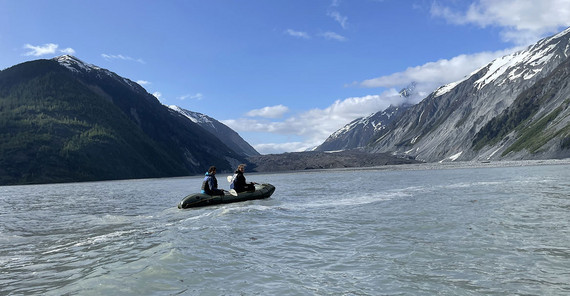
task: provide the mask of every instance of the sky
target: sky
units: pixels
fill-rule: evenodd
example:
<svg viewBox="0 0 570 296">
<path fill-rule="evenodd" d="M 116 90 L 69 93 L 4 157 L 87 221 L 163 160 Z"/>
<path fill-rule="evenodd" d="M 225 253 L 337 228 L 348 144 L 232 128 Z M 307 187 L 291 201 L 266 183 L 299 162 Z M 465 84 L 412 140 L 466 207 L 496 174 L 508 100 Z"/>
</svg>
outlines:
<svg viewBox="0 0 570 296">
<path fill-rule="evenodd" d="M 28 61 L 70 54 L 87 63 L 104 68 L 137 82 L 166 105 L 172 105 L 211 116 L 232 128 L 262 154 L 302 151 L 318 146 L 331 134 L 353 120 L 404 102 L 397 93 L 412 82 L 416 83 L 416 95 L 409 99 L 415 104 L 440 86 L 459 80 L 499 57 L 521 49 L 543 38 L 557 33 L 570 26 L 570 0 L 207 0 L 155 0 L 103 0 L 91 1 L 69 0 L 0 0 L 0 70 Z"/>
</svg>

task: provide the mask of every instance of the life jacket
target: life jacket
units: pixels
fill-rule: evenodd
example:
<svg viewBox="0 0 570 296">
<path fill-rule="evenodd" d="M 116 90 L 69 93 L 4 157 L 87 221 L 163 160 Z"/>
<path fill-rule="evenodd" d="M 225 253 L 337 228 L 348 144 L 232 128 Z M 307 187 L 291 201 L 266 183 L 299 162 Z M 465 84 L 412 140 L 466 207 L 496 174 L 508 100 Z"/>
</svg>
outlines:
<svg viewBox="0 0 570 296">
<path fill-rule="evenodd" d="M 213 193 L 209 185 L 210 178 L 211 180 L 212 178 L 213 187 L 216 188 L 217 188 L 218 184 L 217 183 L 217 178 L 216 180 L 215 176 L 211 175 L 208 173 L 207 174 L 206 172 L 205 177 L 202 183 L 201 189 L 201 193 L 207 194 L 209 195 L 213 195 Z"/>
<path fill-rule="evenodd" d="M 253 185 L 246 183 L 246 179 L 244 175 L 241 171 L 236 171 L 236 172 L 234 176 L 231 188 L 235 190 L 239 193 L 240 192 L 249 191 L 254 189 Z"/>
</svg>

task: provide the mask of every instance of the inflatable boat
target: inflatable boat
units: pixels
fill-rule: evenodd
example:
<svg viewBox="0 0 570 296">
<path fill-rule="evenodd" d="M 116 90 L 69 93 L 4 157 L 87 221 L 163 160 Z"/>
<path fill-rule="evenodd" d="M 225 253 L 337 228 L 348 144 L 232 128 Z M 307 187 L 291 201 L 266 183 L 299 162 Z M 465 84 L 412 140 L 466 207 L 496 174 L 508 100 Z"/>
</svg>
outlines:
<svg viewBox="0 0 570 296">
<path fill-rule="evenodd" d="M 178 207 L 179 209 L 183 209 L 195 207 L 200 207 L 212 205 L 230 203 L 251 200 L 267 198 L 271 196 L 275 190 L 274 186 L 270 184 L 255 184 L 255 191 L 241 192 L 233 195 L 226 191 L 224 195 L 214 195 L 214 196 L 201 193 L 197 193 L 189 195 L 185 197 L 179 202 Z"/>
</svg>

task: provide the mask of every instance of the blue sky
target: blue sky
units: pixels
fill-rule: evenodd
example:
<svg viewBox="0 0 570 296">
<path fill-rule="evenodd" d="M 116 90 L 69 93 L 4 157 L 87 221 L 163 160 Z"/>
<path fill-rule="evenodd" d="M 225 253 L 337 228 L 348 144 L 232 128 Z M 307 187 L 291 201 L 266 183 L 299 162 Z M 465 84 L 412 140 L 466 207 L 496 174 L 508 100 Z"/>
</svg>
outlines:
<svg viewBox="0 0 570 296">
<path fill-rule="evenodd" d="M 418 101 L 441 85 L 458 80 L 495 59 L 570 27 L 570 0 L 475 0 L 258 0 L 158 1 L 106 0 L 90 1 L 68 0 L 0 0 L 0 70 L 30 60 L 51 58 L 69 53 L 86 62 L 105 68 L 139 83 L 166 105 L 174 105 L 211 116 L 227 124 L 263 154 L 300 151 L 320 144 L 332 133 L 352 120 L 402 102 L 396 92 L 413 81 L 417 83 L 418 94 L 413 100 Z"/>
</svg>

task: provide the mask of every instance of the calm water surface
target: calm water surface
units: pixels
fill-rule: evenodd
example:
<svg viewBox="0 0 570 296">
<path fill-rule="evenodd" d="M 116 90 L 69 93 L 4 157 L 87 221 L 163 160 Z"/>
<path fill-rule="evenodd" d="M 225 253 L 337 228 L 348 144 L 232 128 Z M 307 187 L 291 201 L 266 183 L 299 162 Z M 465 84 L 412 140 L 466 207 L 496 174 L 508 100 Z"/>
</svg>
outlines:
<svg viewBox="0 0 570 296">
<path fill-rule="evenodd" d="M 570 164 L 510 167 L 398 170 L 339 170 L 274 174 L 246 174 L 247 180 L 274 184 L 278 188 L 270 199 L 179 211 L 175 206 L 187 194 L 198 191 L 202 177 L 48 185 L 0 187 L 0 295 L 275 295 L 570 295 Z M 228 190 L 224 175 L 218 175 L 219 182 Z"/>
</svg>

